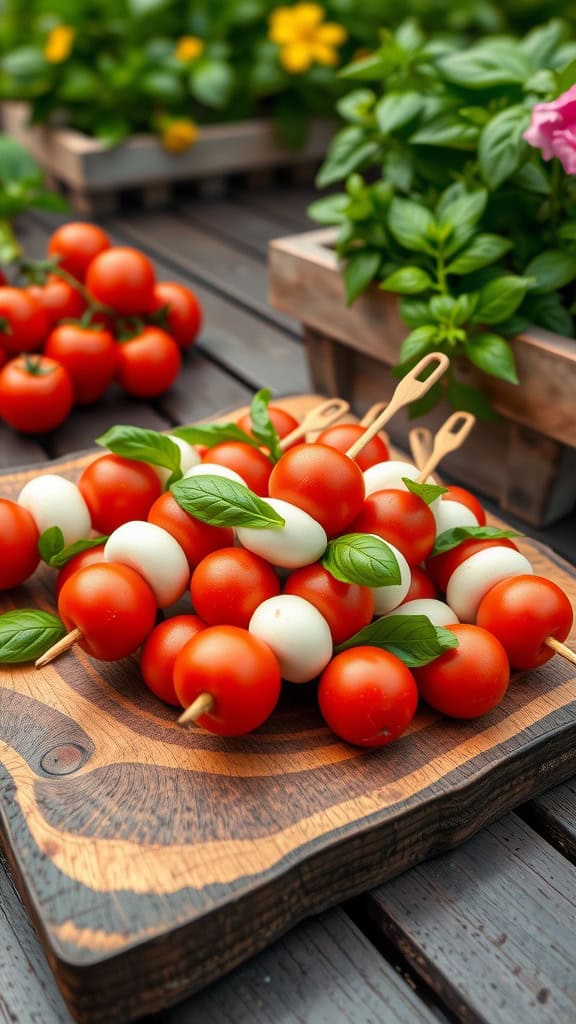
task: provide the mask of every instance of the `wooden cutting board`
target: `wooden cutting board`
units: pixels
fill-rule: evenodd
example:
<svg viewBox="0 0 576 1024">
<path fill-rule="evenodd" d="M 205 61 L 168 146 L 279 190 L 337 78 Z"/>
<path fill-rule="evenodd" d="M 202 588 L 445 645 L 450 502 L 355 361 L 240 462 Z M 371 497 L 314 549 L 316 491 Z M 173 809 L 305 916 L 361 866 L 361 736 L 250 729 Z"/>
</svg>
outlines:
<svg viewBox="0 0 576 1024">
<path fill-rule="evenodd" d="M 231 741 L 175 725 L 176 711 L 160 704 L 141 683 L 135 657 L 119 663 L 97 663 L 78 650 L 39 671 L 29 666 L 0 667 L 0 823 L 3 842 L 16 879 L 40 933 L 57 980 L 78 1021 L 107 1024 L 146 1014 L 175 1002 L 222 975 L 308 915 L 388 879 L 425 858 L 457 844 L 512 807 L 569 777 L 576 769 L 576 669 L 558 658 L 512 683 L 502 705 L 478 722 L 453 722 L 422 709 L 408 733 L 388 749 L 368 753 L 342 743 L 325 728 L 316 709 L 314 687 L 288 687 L 273 718 L 255 734 Z M 576 604 L 576 573 L 564 561 L 536 542 L 521 543 L 537 572 L 555 580 Z M 53 610 L 53 573 L 44 568 L 26 585 L 4 597 L 3 608 L 35 606 Z M 93 453 L 5 475 L 0 482 L 1 496 L 14 497 L 31 475 L 57 470 L 75 480 Z M 309 397 L 282 403 L 301 414 L 315 401 Z"/>
</svg>

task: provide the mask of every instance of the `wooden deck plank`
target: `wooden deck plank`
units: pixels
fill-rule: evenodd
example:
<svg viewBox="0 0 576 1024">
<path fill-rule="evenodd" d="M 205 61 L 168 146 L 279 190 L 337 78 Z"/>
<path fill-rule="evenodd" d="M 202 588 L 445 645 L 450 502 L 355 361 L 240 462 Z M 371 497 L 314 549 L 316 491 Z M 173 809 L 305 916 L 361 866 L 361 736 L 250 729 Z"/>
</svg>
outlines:
<svg viewBox="0 0 576 1024">
<path fill-rule="evenodd" d="M 279 217 L 274 217 L 249 207 L 239 199 L 229 199 L 208 201 L 203 203 L 186 199 L 177 201 L 178 213 L 197 226 L 216 235 L 242 252 L 246 251 L 262 260 L 266 260 L 268 243 L 271 239 L 279 236 L 285 229 L 285 225 Z"/>
<path fill-rule="evenodd" d="M 157 406 L 172 423 L 186 424 L 209 417 L 218 416 L 220 410 L 227 410 L 250 402 L 253 394 L 253 390 L 205 358 L 199 351 L 191 350 L 185 354 L 181 373 L 170 390 L 158 400 Z"/>
<path fill-rule="evenodd" d="M 572 861 L 576 863 L 576 779 L 572 779 L 566 783 L 546 793 L 520 808 L 522 817 L 564 855 Z"/>
<path fill-rule="evenodd" d="M 311 186 L 293 187 L 284 190 L 274 189 L 248 193 L 242 197 L 242 204 L 248 208 L 278 220 L 291 230 L 300 231 L 310 230 L 317 225 L 310 220 L 306 212 L 308 205 L 319 197 L 319 193 Z"/>
<path fill-rule="evenodd" d="M 45 447 L 41 444 L 39 439 L 15 432 L 4 423 L 0 423 L 0 469 L 4 469 L 12 466 L 46 460 L 47 455 Z"/>
</svg>

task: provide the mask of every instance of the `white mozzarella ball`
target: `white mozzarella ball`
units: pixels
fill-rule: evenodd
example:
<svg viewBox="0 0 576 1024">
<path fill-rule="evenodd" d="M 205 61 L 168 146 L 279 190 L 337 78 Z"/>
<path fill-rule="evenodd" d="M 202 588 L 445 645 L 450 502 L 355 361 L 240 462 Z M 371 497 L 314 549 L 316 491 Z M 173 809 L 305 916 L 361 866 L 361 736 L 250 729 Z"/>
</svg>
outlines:
<svg viewBox="0 0 576 1024">
<path fill-rule="evenodd" d="M 401 575 L 401 582 L 398 584 L 373 588 L 374 600 L 374 610 L 376 615 L 383 615 L 394 609 L 404 601 L 410 587 L 411 581 L 411 572 L 407 561 L 403 554 L 393 545 L 388 542 L 385 542 L 395 555 L 397 559 Z"/>
<path fill-rule="evenodd" d="M 247 527 L 238 527 L 236 532 L 242 546 L 264 558 L 275 566 L 291 569 L 295 569 L 316 561 L 324 554 L 328 541 L 327 536 L 322 526 L 305 511 L 281 499 L 267 498 L 266 503 L 285 519 L 285 526 L 279 529 L 267 528 L 260 529 Z"/>
<path fill-rule="evenodd" d="M 402 478 L 407 477 L 411 480 L 417 481 L 421 471 L 411 463 L 393 460 L 378 463 L 370 467 L 363 473 L 365 484 L 365 497 L 377 491 L 391 489 L 408 490 Z M 429 476 L 426 483 L 435 483 L 434 477 Z"/>
<path fill-rule="evenodd" d="M 200 463 L 192 467 L 184 473 L 184 478 L 205 475 L 218 476 L 226 478 L 247 486 L 246 481 L 235 471 L 227 467 L 216 464 L 199 462 Z"/>
<path fill-rule="evenodd" d="M 503 546 L 482 549 L 467 559 L 456 568 L 449 579 L 446 591 L 446 599 L 449 606 L 453 608 L 463 623 L 474 623 L 479 605 L 489 590 L 501 581 L 520 575 L 533 574 L 533 569 L 527 558 L 517 550 Z"/>
<path fill-rule="evenodd" d="M 190 572 L 189 565 L 183 550 L 174 537 L 157 525 L 143 521 L 130 521 L 117 528 L 109 537 L 104 549 L 104 561 L 124 564 L 132 568 L 144 578 L 153 591 L 158 606 L 162 608 L 171 605 L 182 596 L 189 582 Z"/>
<path fill-rule="evenodd" d="M 416 599 L 404 603 L 387 614 L 385 617 L 397 615 L 424 615 L 428 617 L 434 626 L 446 626 L 460 622 L 455 612 L 444 602 L 436 599 L 426 598 L 422 599 Z"/>
<path fill-rule="evenodd" d="M 452 500 L 440 498 L 433 502 L 430 507 L 435 519 L 437 535 L 456 527 L 478 526 L 479 524 L 475 515 L 467 506 L 460 502 Z"/>
<path fill-rule="evenodd" d="M 183 439 L 176 435 L 168 434 L 167 437 L 179 448 L 181 455 L 180 469 L 185 476 L 188 470 L 198 465 L 201 461 L 201 457 L 196 449 Z M 171 474 L 171 470 L 160 466 L 152 465 L 151 467 L 158 477 L 163 487 L 165 486 Z"/>
<path fill-rule="evenodd" d="M 25 485 L 18 496 L 18 504 L 27 509 L 32 516 L 40 533 L 53 526 L 59 527 L 63 534 L 65 545 L 69 545 L 78 540 L 89 537 L 92 528 L 90 512 L 78 487 L 71 481 L 61 476 L 53 474 L 45 474 L 34 478 Z"/>
<path fill-rule="evenodd" d="M 268 645 L 278 659 L 282 677 L 291 683 L 304 683 L 313 679 L 322 672 L 332 657 L 333 645 L 330 629 L 326 620 L 310 602 L 296 595 L 281 595 L 266 600 L 259 605 L 253 614 L 248 627 L 250 632 Z"/>
</svg>

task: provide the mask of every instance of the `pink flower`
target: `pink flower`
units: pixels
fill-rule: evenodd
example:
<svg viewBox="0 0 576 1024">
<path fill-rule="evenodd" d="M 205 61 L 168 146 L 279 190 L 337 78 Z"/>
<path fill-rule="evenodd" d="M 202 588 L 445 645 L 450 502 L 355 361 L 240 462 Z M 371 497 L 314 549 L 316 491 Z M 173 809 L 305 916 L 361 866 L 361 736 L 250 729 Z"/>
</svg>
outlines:
<svg viewBox="0 0 576 1024">
<path fill-rule="evenodd" d="M 540 149 L 545 160 L 549 160 L 556 156 L 561 162 L 566 174 L 576 174 L 576 84 L 554 101 L 536 104 L 533 109 L 531 123 L 523 137 L 530 145 Z"/>
</svg>

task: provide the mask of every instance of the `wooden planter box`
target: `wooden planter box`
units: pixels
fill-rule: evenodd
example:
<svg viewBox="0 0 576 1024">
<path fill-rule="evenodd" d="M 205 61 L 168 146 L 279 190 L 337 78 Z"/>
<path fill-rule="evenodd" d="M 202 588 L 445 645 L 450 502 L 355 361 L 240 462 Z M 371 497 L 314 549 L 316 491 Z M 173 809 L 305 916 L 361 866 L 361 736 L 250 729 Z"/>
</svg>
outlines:
<svg viewBox="0 0 576 1024">
<path fill-rule="evenodd" d="M 446 473 L 498 501 L 501 507 L 534 525 L 546 525 L 570 511 L 576 502 L 576 342 L 539 328 L 532 328 L 512 341 L 521 385 L 515 386 L 472 370 L 463 370 L 469 383 L 480 384 L 503 419 L 495 424 L 478 423 L 462 451 L 451 456 L 445 462 Z M 337 232 L 330 228 L 274 240 L 270 246 L 270 301 L 273 306 L 303 321 L 305 340 L 314 389 L 350 399 L 358 413 L 391 393 L 395 383 L 381 367 L 397 364 L 400 345 L 408 330 L 399 317 L 396 298 L 374 287 L 348 308 L 339 265 L 333 246 Z M 391 439 L 405 448 L 412 423 L 400 414 L 390 424 Z M 449 410 L 444 406 L 421 421 L 434 428 L 444 419 Z"/>
<path fill-rule="evenodd" d="M 2 106 L 3 130 L 23 144 L 53 180 L 65 188 L 76 211 L 91 213 L 107 204 L 121 190 L 136 187 L 149 189 L 149 198 L 168 196 L 170 183 L 184 180 L 209 179 L 219 181 L 233 173 L 256 171 L 280 167 L 310 165 L 323 157 L 334 130 L 332 122 L 318 120 L 312 121 L 305 146 L 295 151 L 279 142 L 272 120 L 256 119 L 234 123 L 202 126 L 198 141 L 186 153 L 170 154 L 154 136 L 143 134 L 134 136 L 116 147 L 108 148 L 97 140 L 74 130 L 29 124 L 29 105 L 21 102 L 5 102 Z"/>
</svg>

